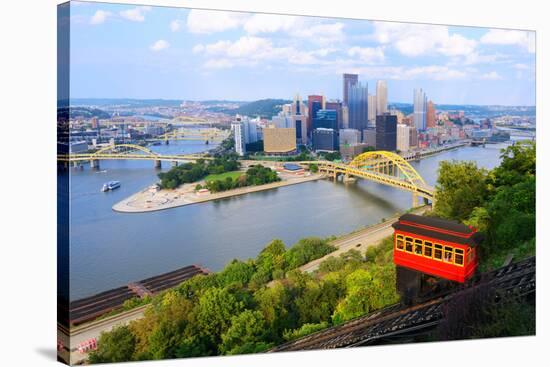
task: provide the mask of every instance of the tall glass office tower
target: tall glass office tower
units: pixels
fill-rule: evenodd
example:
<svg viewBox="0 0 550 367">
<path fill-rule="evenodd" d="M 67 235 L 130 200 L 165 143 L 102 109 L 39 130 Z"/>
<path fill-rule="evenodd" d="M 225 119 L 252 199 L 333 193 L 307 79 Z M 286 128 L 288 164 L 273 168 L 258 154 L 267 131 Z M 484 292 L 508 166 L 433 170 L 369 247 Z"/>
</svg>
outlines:
<svg viewBox="0 0 550 367">
<path fill-rule="evenodd" d="M 415 128 L 420 131 L 426 130 L 427 101 L 426 93 L 421 89 L 414 89 L 413 103 L 414 107 L 413 108 L 413 120 Z"/>
<path fill-rule="evenodd" d="M 364 87 L 361 82 L 348 86 L 348 106 L 349 124 L 349 128 L 362 131 L 368 126 L 368 85 L 365 83 Z"/>
</svg>

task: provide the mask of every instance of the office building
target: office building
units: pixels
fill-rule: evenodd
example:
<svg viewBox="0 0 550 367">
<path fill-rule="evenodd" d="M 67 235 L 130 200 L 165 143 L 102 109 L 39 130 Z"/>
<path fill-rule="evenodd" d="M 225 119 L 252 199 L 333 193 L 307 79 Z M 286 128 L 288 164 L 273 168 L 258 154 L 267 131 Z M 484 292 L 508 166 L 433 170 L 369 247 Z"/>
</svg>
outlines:
<svg viewBox="0 0 550 367">
<path fill-rule="evenodd" d="M 386 113 L 381 115 L 377 115 L 376 126 L 376 150 L 394 151 L 396 150 L 397 130 L 397 116 Z"/>
<path fill-rule="evenodd" d="M 356 74 L 343 74 L 343 104 L 347 106 L 349 101 L 349 99 L 348 92 L 350 87 L 357 84 L 358 82 L 358 75 Z"/>
<path fill-rule="evenodd" d="M 418 131 L 422 131 L 426 130 L 427 101 L 426 93 L 421 89 L 414 89 L 413 106 L 413 122 L 414 126 Z"/>
<path fill-rule="evenodd" d="M 316 112 L 316 116 L 313 119 L 313 129 L 322 128 L 332 129 L 336 130 L 338 129 L 337 118 L 337 111 L 333 110 L 325 109 L 321 109 Z M 314 108 L 318 102 L 314 102 L 313 104 Z"/>
<path fill-rule="evenodd" d="M 271 125 L 272 125 L 277 128 L 287 128 L 294 127 L 294 123 L 292 117 L 290 116 L 282 115 L 272 116 Z"/>
<path fill-rule="evenodd" d="M 246 146 L 245 129 L 242 122 L 240 118 L 236 118 L 231 124 L 231 129 L 233 133 L 234 137 L 234 141 L 235 149 L 236 153 L 240 156 L 246 155 Z"/>
<path fill-rule="evenodd" d="M 312 124 L 313 122 L 313 118 L 316 117 L 316 112 L 321 109 L 325 108 L 324 103 L 325 105 L 325 101 L 324 96 L 318 95 L 312 95 L 308 96 L 308 109 L 307 130 L 307 134 L 310 135 L 312 130 L 313 130 Z"/>
<path fill-rule="evenodd" d="M 339 141 L 340 147 L 344 146 L 345 145 L 356 145 L 361 143 L 361 132 L 355 129 L 340 129 L 339 132 Z"/>
<path fill-rule="evenodd" d="M 376 95 L 373 95 L 369 94 L 368 97 L 368 121 L 370 126 L 374 126 L 375 125 L 377 110 L 377 99 Z"/>
<path fill-rule="evenodd" d="M 338 151 L 339 148 L 338 141 L 337 131 L 333 129 L 320 128 L 314 129 L 312 134 L 313 148 L 316 151 L 320 151 L 331 152 Z"/>
<path fill-rule="evenodd" d="M 347 106 L 343 104 L 342 109 L 342 124 L 343 128 L 349 128 L 349 110 Z"/>
<path fill-rule="evenodd" d="M 368 87 L 365 83 L 364 87 L 359 81 L 355 84 L 350 86 L 348 90 L 348 102 L 349 120 L 349 124 L 348 128 L 356 129 L 361 131 L 365 129 L 368 125 Z"/>
<path fill-rule="evenodd" d="M 368 129 L 363 130 L 363 143 L 371 147 L 376 148 L 376 132 L 375 128 L 366 128 Z"/>
<path fill-rule="evenodd" d="M 402 124 L 397 124 L 397 132 L 396 149 L 401 152 L 406 152 L 410 150 L 410 127 L 406 125 Z"/>
<path fill-rule="evenodd" d="M 303 103 L 299 94 L 297 94 L 294 99 L 291 108 L 290 115 L 293 121 L 293 125 L 296 130 L 296 140 L 297 144 L 307 144 L 307 129 L 308 109 L 307 104 Z"/>
<path fill-rule="evenodd" d="M 332 100 L 334 101 L 327 101 L 325 104 L 325 109 L 330 110 L 334 110 L 336 111 L 337 121 L 337 125 L 339 129 L 343 128 L 342 108 L 343 106 L 341 101 L 336 101 Z"/>
<path fill-rule="evenodd" d="M 360 144 L 354 145 L 340 145 L 339 150 L 342 160 L 348 162 L 352 160 L 357 156 L 363 153 L 364 151 L 368 146 L 367 144 L 361 143 Z"/>
<path fill-rule="evenodd" d="M 410 125 L 409 134 L 409 138 L 410 136 L 409 143 L 409 148 L 411 149 L 417 147 L 418 147 L 418 133 L 415 127 L 411 126 Z"/>
<path fill-rule="evenodd" d="M 427 106 L 426 126 L 428 128 L 434 128 L 436 125 L 436 115 L 435 106 L 431 100 L 429 100 Z"/>
<path fill-rule="evenodd" d="M 387 104 L 388 100 L 387 95 L 387 85 L 385 80 L 379 80 L 376 84 L 376 114 L 379 115 L 383 114 L 388 112 Z"/>
<path fill-rule="evenodd" d="M 270 126 L 263 129 L 264 145 L 264 152 L 271 154 L 286 154 L 291 153 L 296 151 L 296 130 L 294 127 L 286 128 L 279 128 Z"/>
</svg>

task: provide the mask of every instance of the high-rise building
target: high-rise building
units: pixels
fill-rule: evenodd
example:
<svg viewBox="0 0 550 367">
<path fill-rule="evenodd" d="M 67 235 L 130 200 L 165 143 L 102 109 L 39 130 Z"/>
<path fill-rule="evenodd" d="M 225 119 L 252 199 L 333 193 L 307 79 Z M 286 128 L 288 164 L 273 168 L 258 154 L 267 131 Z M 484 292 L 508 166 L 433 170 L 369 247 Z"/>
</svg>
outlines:
<svg viewBox="0 0 550 367">
<path fill-rule="evenodd" d="M 347 106 L 349 101 L 349 97 L 348 93 L 350 86 L 354 85 L 358 83 L 358 75 L 356 74 L 343 74 L 343 104 Z"/>
<path fill-rule="evenodd" d="M 235 150 L 238 155 L 242 156 L 246 153 L 245 130 L 244 126 L 242 121 L 238 118 L 231 123 L 231 129 L 234 135 L 234 140 Z"/>
<path fill-rule="evenodd" d="M 388 113 L 385 113 L 381 115 L 377 115 L 376 124 L 376 150 L 394 151 L 396 150 L 397 132 L 397 117 Z"/>
<path fill-rule="evenodd" d="M 338 129 L 337 118 L 337 111 L 328 109 L 321 109 L 316 112 L 316 116 L 313 119 L 313 129 L 321 128 L 325 128 L 337 130 Z M 313 104 L 314 108 L 317 102 L 314 102 Z"/>
<path fill-rule="evenodd" d="M 429 100 L 427 106 L 426 126 L 426 128 L 431 128 L 435 127 L 436 123 L 436 115 L 435 106 L 431 100 Z"/>
<path fill-rule="evenodd" d="M 278 115 L 272 117 L 271 123 L 274 127 L 279 128 L 287 128 L 294 127 L 293 124 L 293 120 L 291 116 Z"/>
<path fill-rule="evenodd" d="M 296 131 L 296 140 L 298 144 L 307 144 L 307 126 L 308 112 L 308 108 L 306 104 L 302 102 L 301 98 L 298 93 L 294 99 L 291 105 L 291 112 L 290 112 Z"/>
<path fill-rule="evenodd" d="M 356 145 L 361 143 L 361 132 L 355 129 L 340 129 L 339 132 L 339 141 L 340 147 L 347 145 Z"/>
<path fill-rule="evenodd" d="M 413 108 L 413 120 L 415 128 L 420 131 L 424 131 L 426 128 L 427 103 L 427 98 L 425 92 L 421 89 L 414 89 Z"/>
<path fill-rule="evenodd" d="M 368 129 L 363 130 L 363 143 L 371 147 L 376 148 L 376 132 L 375 128 L 366 128 Z"/>
<path fill-rule="evenodd" d="M 374 126 L 376 120 L 377 108 L 377 97 L 378 96 L 369 94 L 368 97 L 368 117 L 369 125 Z"/>
<path fill-rule="evenodd" d="M 313 118 L 316 117 L 316 112 L 321 109 L 324 109 L 325 100 L 324 96 L 318 95 L 311 95 L 309 96 L 308 97 L 308 109 L 307 130 L 307 134 L 310 135 L 312 130 L 313 130 L 312 126 Z"/>
<path fill-rule="evenodd" d="M 337 101 L 331 100 L 333 101 L 327 101 L 325 104 L 325 109 L 330 110 L 335 110 L 337 115 L 337 124 L 339 129 L 343 128 L 342 104 L 342 102 L 341 101 Z"/>
<path fill-rule="evenodd" d="M 368 85 L 363 86 L 359 81 L 355 84 L 350 86 L 348 90 L 349 127 L 349 128 L 356 129 L 361 131 L 365 129 L 368 125 Z"/>
<path fill-rule="evenodd" d="M 410 127 L 409 134 L 409 148 L 413 148 L 418 146 L 418 133 L 415 127 Z"/>
<path fill-rule="evenodd" d="M 379 115 L 388 112 L 387 104 L 388 100 L 387 95 L 387 84 L 385 80 L 379 80 L 376 84 L 376 101 L 377 105 L 376 110 L 376 114 Z"/>
<path fill-rule="evenodd" d="M 296 150 L 296 132 L 294 127 L 288 128 L 267 127 L 263 129 L 264 143 L 264 150 L 266 153 L 279 154 L 285 154 L 293 152 Z"/>
<path fill-rule="evenodd" d="M 349 128 L 349 111 L 348 106 L 344 105 L 342 107 L 342 124 L 343 128 Z"/>
<path fill-rule="evenodd" d="M 402 124 L 397 124 L 397 132 L 396 149 L 402 152 L 406 152 L 410 150 L 410 127 L 406 125 Z"/>
<path fill-rule="evenodd" d="M 97 117 L 92 117 L 91 122 L 91 128 L 93 129 L 97 129 L 98 127 L 99 126 Z"/>
<path fill-rule="evenodd" d="M 331 152 L 338 151 L 339 148 L 338 141 L 337 131 L 333 129 L 320 128 L 314 129 L 312 134 L 313 148 L 316 151 L 320 151 Z"/>
</svg>

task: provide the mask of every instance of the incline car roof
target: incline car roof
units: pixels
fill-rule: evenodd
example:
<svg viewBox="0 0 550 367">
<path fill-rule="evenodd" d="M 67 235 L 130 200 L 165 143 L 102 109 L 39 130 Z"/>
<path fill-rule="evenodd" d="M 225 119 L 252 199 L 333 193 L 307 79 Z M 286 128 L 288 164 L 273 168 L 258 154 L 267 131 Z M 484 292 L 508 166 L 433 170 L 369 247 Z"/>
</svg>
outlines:
<svg viewBox="0 0 550 367">
<path fill-rule="evenodd" d="M 448 220 L 440 218 L 434 217 L 423 216 L 412 214 L 403 214 L 399 219 L 399 221 L 404 221 L 426 226 L 438 228 L 445 230 L 459 233 L 464 234 L 468 234 L 473 232 L 473 230 L 467 226 L 457 221 L 453 220 Z"/>
<path fill-rule="evenodd" d="M 444 241 L 472 246 L 476 246 L 483 240 L 483 236 L 481 233 L 475 232 L 467 226 L 456 221 L 452 221 L 439 218 L 430 217 L 426 217 L 410 214 L 405 214 L 400 217 L 398 222 L 394 223 L 392 226 L 397 230 L 432 238 Z M 441 229 L 446 232 L 439 232 L 437 229 Z M 425 227 L 416 227 L 415 224 L 420 225 Z M 426 227 L 431 227 L 435 229 L 433 230 Z M 457 233 L 458 234 L 449 233 L 451 232 Z"/>
</svg>

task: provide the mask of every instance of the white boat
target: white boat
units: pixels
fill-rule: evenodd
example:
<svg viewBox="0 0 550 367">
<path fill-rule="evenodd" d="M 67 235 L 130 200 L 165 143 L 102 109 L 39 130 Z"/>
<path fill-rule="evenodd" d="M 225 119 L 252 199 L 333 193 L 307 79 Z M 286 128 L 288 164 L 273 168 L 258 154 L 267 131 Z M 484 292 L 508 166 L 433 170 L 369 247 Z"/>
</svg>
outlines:
<svg viewBox="0 0 550 367">
<path fill-rule="evenodd" d="M 104 192 L 108 191 L 113 190 L 120 187 L 120 182 L 118 181 L 112 181 L 105 183 L 102 188 L 101 191 Z"/>
</svg>

